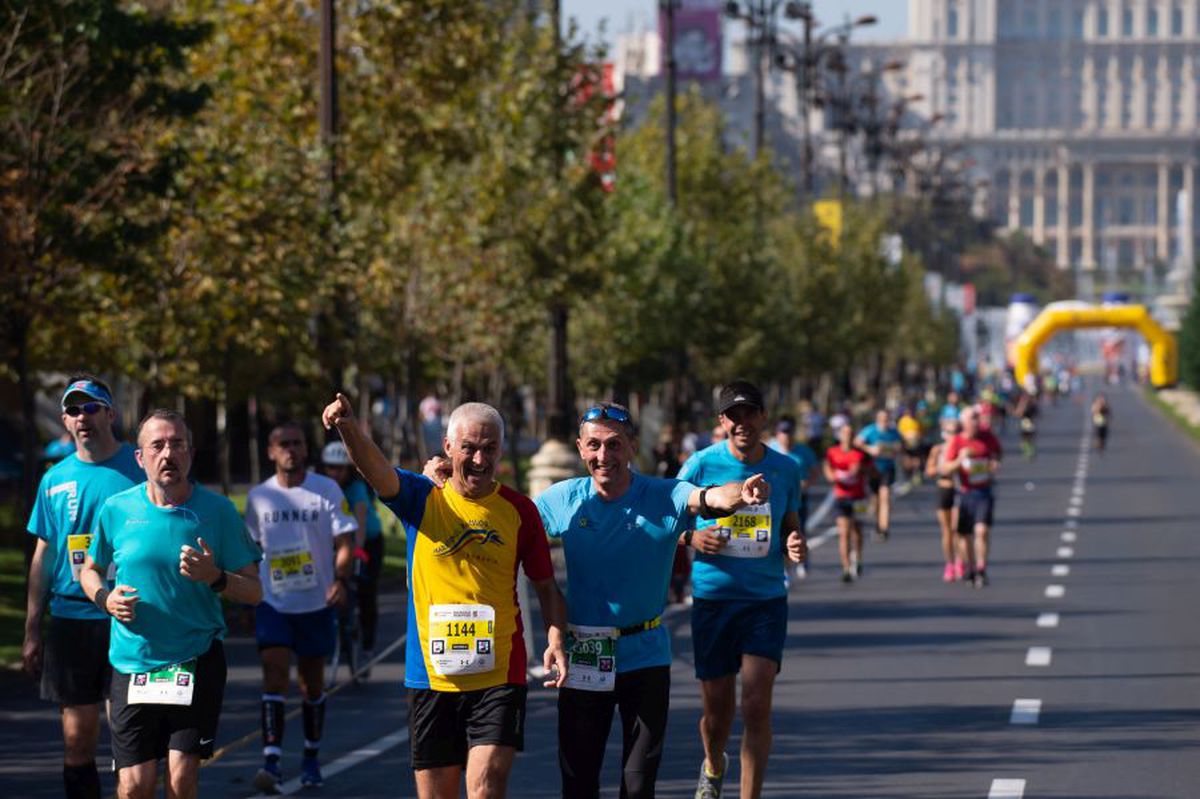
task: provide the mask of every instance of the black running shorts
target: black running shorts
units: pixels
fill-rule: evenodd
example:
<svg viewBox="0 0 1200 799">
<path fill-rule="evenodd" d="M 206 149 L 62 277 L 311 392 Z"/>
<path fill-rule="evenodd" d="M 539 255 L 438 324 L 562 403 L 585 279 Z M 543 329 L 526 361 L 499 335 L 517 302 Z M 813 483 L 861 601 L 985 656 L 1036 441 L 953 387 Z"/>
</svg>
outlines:
<svg viewBox="0 0 1200 799">
<path fill-rule="evenodd" d="M 523 685 L 506 684 L 462 693 L 428 689 L 409 689 L 409 721 L 412 769 L 417 770 L 466 764 L 469 748 L 479 745 L 511 746 L 517 751 L 523 751 L 527 687 Z"/>
<path fill-rule="evenodd" d="M 97 704 L 109 696 L 111 669 L 108 659 L 111 619 L 76 619 L 51 617 L 48 629 L 43 641 L 43 664 L 40 688 L 40 698 L 67 706 L 73 706 Z"/>
<path fill-rule="evenodd" d="M 113 757 L 117 769 L 166 757 L 169 749 L 206 759 L 212 756 L 226 682 L 226 663 L 222 643 L 218 640 L 196 661 L 194 692 L 190 706 L 155 704 L 128 704 L 129 681 L 135 676 L 113 671 L 111 694 L 111 732 Z"/>
</svg>

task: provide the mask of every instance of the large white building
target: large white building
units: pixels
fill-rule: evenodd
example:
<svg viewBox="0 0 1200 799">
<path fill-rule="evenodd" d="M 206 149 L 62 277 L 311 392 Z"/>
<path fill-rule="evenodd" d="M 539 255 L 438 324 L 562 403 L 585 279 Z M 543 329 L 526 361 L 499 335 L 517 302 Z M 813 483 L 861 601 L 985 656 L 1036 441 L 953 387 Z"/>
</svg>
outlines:
<svg viewBox="0 0 1200 799">
<path fill-rule="evenodd" d="M 1138 279 L 1154 284 L 1170 268 L 1172 283 L 1189 285 L 1197 247 L 1197 168 L 1200 156 L 1200 0 L 909 0 L 909 33 L 905 40 L 851 45 L 849 60 L 858 67 L 899 60 L 904 69 L 881 75 L 886 96 L 914 98 L 905 115 L 932 144 L 959 146 L 970 160 L 979 192 L 977 208 L 1004 228 L 1022 230 L 1051 252 L 1060 267 L 1074 271 L 1084 292 Z M 739 23 L 725 23 L 730 44 L 723 78 L 707 89 L 725 108 L 736 135 L 748 142 L 752 121 L 753 81 L 744 45 L 746 29 Z M 767 79 L 767 141 L 787 169 L 796 168 L 799 150 L 799 106 L 793 75 L 773 69 Z M 626 39 L 618 45 L 618 61 L 634 54 L 632 96 L 660 89 L 657 43 L 650 34 Z M 818 155 L 818 184 L 828 187 L 837 170 L 838 141 L 827 114 L 814 109 L 809 122 Z M 866 160 L 858 147 L 848 158 L 852 182 L 862 191 L 880 181 L 865 173 Z"/>
<path fill-rule="evenodd" d="M 961 142 L 975 159 L 975 168 L 986 180 L 986 208 L 999 225 L 1023 230 L 1054 253 L 1060 268 L 1075 268 L 1083 287 L 1104 284 L 1158 264 L 1190 269 L 1196 250 L 1196 177 L 1200 123 L 1200 0 L 909 0 L 909 39 L 900 46 L 907 63 L 901 90 L 924 95 L 914 108 L 929 118 L 941 117 L 928 134 L 935 140 Z M 1174 278 L 1187 279 L 1180 269 Z"/>
</svg>

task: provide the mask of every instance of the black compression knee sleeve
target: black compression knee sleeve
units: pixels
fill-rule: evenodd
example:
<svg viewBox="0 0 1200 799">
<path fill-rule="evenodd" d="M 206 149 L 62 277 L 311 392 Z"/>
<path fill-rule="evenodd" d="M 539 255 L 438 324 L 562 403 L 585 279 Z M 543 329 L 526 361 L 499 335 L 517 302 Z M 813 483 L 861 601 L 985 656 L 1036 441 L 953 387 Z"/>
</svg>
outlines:
<svg viewBox="0 0 1200 799">
<path fill-rule="evenodd" d="M 279 694 L 271 694 L 263 693 L 262 698 L 262 727 L 263 749 L 264 755 L 268 757 L 280 757 L 285 723 L 285 705 L 283 696 Z"/>
<path fill-rule="evenodd" d="M 315 756 L 318 750 L 323 730 L 325 715 L 325 693 L 313 701 L 305 699 L 303 703 L 303 722 L 305 741 L 305 756 Z"/>
</svg>

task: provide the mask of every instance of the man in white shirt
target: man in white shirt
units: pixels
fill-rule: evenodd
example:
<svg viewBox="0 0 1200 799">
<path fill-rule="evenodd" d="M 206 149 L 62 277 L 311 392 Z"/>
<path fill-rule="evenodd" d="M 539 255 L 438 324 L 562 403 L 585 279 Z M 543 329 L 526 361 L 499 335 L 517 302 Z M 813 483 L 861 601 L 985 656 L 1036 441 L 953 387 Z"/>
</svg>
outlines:
<svg viewBox="0 0 1200 799">
<path fill-rule="evenodd" d="M 303 698 L 304 755 L 301 764 L 301 785 L 317 787 L 323 784 L 317 755 L 325 716 L 324 665 L 333 650 L 336 637 L 336 607 L 349 600 L 349 582 L 353 572 L 355 519 L 344 510 L 342 489 L 332 479 L 307 471 L 307 447 L 303 431 L 296 424 L 282 424 L 271 430 L 267 455 L 275 465 L 275 474 L 248 492 L 245 520 L 249 533 L 264 551 L 261 567 L 263 601 L 256 609 L 256 635 L 263 668 L 262 720 L 264 764 L 254 778 L 254 786 L 265 793 L 279 793 L 282 776 L 280 763 L 291 655 L 296 653 L 298 682 Z"/>
</svg>

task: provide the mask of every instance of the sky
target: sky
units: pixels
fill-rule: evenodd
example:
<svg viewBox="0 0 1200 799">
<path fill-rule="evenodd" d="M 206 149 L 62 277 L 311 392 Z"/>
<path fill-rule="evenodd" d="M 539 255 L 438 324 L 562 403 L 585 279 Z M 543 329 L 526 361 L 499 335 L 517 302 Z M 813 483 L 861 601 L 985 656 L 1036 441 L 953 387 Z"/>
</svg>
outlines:
<svg viewBox="0 0 1200 799">
<path fill-rule="evenodd" d="M 605 39 L 611 45 L 615 36 L 632 28 L 656 29 L 657 0 L 562 0 L 562 11 L 564 18 L 573 17 L 577 20 L 581 33 L 588 38 L 596 38 L 601 19 L 607 20 Z M 907 0 L 813 0 L 813 5 L 821 27 L 842 22 L 848 13 L 853 18 L 870 12 L 880 20 L 876 26 L 855 30 L 854 38 L 859 41 L 901 38 L 907 31 Z"/>
</svg>

